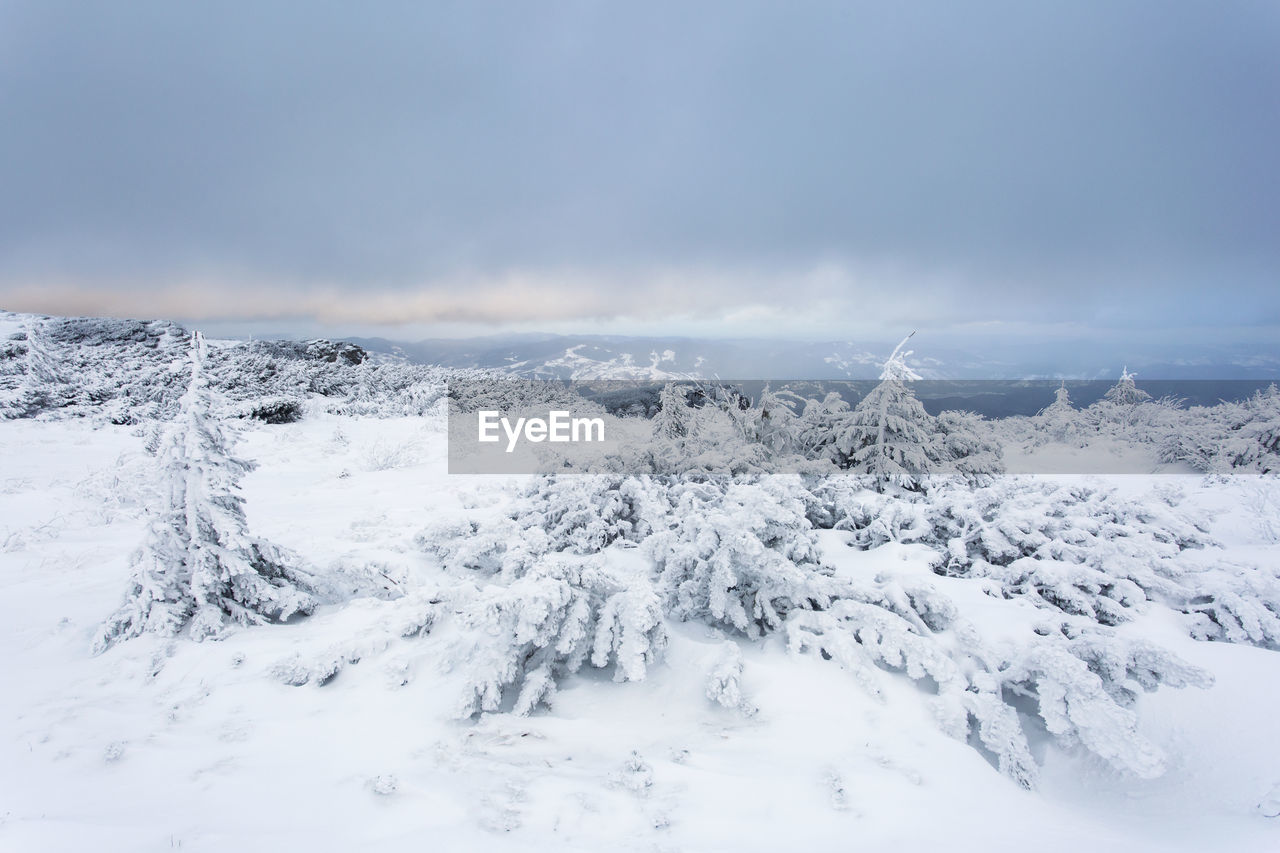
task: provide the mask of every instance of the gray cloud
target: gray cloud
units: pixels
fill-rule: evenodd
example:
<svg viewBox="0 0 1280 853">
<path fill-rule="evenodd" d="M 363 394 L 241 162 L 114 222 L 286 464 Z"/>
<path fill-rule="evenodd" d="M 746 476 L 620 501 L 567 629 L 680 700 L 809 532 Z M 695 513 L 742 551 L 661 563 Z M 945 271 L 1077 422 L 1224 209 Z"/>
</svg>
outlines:
<svg viewBox="0 0 1280 853">
<path fill-rule="evenodd" d="M 1280 324 L 1280 158 L 1280 12 L 1273 3 L 1076 2 L 876 3 L 519 4 L 453 3 L 60 4 L 46 1 L 0 5 L 0 306 L 81 305 L 132 313 L 149 303 L 208 313 L 454 322 L 741 316 L 743 311 L 821 298 L 865 324 L 916 317 L 939 326 L 981 320 L 1184 325 Z"/>
</svg>

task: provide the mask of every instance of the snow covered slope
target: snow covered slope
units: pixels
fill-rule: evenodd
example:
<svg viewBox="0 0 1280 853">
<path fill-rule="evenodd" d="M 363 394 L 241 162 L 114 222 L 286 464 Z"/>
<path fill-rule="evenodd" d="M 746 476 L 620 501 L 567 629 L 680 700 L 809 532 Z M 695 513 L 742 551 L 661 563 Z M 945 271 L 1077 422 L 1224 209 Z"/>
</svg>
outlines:
<svg viewBox="0 0 1280 853">
<path fill-rule="evenodd" d="M 501 518 L 521 481 L 445 474 L 442 413 L 426 418 L 372 419 L 318 414 L 287 426 L 245 422 L 239 453 L 260 463 L 244 482 L 249 520 L 256 533 L 297 551 L 312 568 L 354 593 L 293 624 L 236 629 L 216 643 L 142 636 L 92 658 L 90 637 L 122 595 L 128 554 L 141 540 L 149 491 L 144 437 L 131 427 L 27 420 L 0 422 L 0 621 L 5 627 L 0 659 L 0 850 L 421 850 L 758 850 L 801 849 L 1274 850 L 1280 835 L 1273 814 L 1280 776 L 1280 654 L 1252 646 L 1194 642 L 1170 611 L 1150 607 L 1122 627 L 1126 634 L 1157 642 L 1215 676 L 1212 688 L 1156 691 L 1137 700 L 1141 733 L 1169 757 L 1164 775 L 1144 781 L 1044 739 L 1031 744 L 1043 769 L 1038 790 L 1028 792 L 993 767 L 980 751 L 941 732 L 919 683 L 884 670 L 877 696 L 831 660 L 789 652 L 780 635 L 749 642 L 701 622 L 670 622 L 667 650 L 642 681 L 615 683 L 591 666 L 563 682 L 549 709 L 525 717 L 498 711 L 460 722 L 453 714 L 467 677 L 466 660 L 451 652 L 466 633 L 448 618 L 424 635 L 413 632 L 436 589 L 455 580 L 414 539 L 425 526 L 463 517 Z M 1032 603 L 992 599 L 987 579 L 938 576 L 925 546 L 892 542 L 866 550 L 847 547 L 853 533 L 821 533 L 822 555 L 840 577 L 929 582 L 991 639 L 1044 615 Z M 1208 484 L 1175 477 L 1232 560 L 1274 563 L 1280 550 L 1249 509 L 1272 484 L 1247 478 Z M 708 677 L 734 668 L 740 654 L 740 704 L 708 699 Z M 1121 491 L 1146 496 L 1157 480 L 1120 477 Z M 619 545 L 607 557 L 623 567 L 644 557 Z"/>
<path fill-rule="evenodd" d="M 1280 830 L 1280 484 L 1280 390 L 1204 408 L 1153 400 L 1128 374 L 1097 402 L 1079 409 L 1064 385 L 1041 415 L 992 421 L 954 410 L 930 415 L 915 396 L 904 355 L 889 359 L 881 382 L 856 402 L 771 389 L 750 400 L 722 386 L 666 387 L 625 407 L 629 437 L 587 474 L 468 476 L 447 473 L 448 405 L 460 410 L 590 405 L 561 385 L 370 358 L 359 347 L 325 341 L 204 344 L 169 322 L 19 319 L 0 352 L 0 850 L 513 849 L 579 850 L 978 849 L 1273 850 Z M 660 380 L 665 350 L 645 369 Z"/>
</svg>

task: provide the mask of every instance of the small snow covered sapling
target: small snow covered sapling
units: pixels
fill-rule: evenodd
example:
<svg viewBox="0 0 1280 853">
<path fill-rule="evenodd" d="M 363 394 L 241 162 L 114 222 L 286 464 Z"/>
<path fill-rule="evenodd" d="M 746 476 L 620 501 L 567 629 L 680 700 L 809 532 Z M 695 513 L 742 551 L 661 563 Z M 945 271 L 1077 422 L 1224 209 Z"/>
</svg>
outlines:
<svg viewBox="0 0 1280 853">
<path fill-rule="evenodd" d="M 741 682 L 743 671 L 743 662 L 740 648 L 736 641 L 726 640 L 716 655 L 707 679 L 705 691 L 707 698 L 727 709 L 738 712 L 747 717 L 754 716 L 759 710 L 743 693 Z"/>
<path fill-rule="evenodd" d="M 655 438 L 678 442 L 690 434 L 692 414 L 683 390 L 669 381 L 663 388 L 659 396 L 659 409 L 653 419 L 652 427 Z"/>
<path fill-rule="evenodd" d="M 161 477 L 161 505 L 154 510 L 144 544 L 132 557 L 132 579 L 123 605 L 102 625 L 93 647 L 99 653 L 118 641 L 150 632 L 171 636 L 186 628 L 196 640 L 218 635 L 226 621 L 249 624 L 286 620 L 295 613 L 309 613 L 315 606 L 311 576 L 291 565 L 290 557 L 279 548 L 249 535 L 238 486 L 241 476 L 250 469 L 251 463 L 232 457 L 219 424 L 211 416 L 212 398 L 203 369 L 206 351 L 202 335 L 194 333 L 190 351 L 191 381 L 156 453 Z"/>
</svg>

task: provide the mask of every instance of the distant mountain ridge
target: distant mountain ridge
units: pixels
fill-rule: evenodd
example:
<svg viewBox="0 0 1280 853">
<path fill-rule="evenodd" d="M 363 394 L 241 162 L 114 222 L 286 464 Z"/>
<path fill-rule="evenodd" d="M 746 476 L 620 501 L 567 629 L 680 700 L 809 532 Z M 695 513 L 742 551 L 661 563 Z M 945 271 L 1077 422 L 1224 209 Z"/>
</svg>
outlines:
<svg viewBox="0 0 1280 853">
<path fill-rule="evenodd" d="M 525 333 L 454 339 L 429 339 L 412 342 L 380 337 L 331 336 L 325 343 L 337 347 L 345 340 L 381 358 L 401 359 L 409 363 L 454 368 L 497 369 L 527 378 L 660 380 L 686 378 L 789 380 L 875 379 L 897 341 L 803 341 L 750 338 L 726 339 Z M 1270 380 L 1280 378 L 1280 345 L 1259 352 L 1258 347 L 1199 345 L 1181 342 L 1156 353 L 1137 345 L 1120 348 L 1075 343 L 1013 342 L 996 338 L 971 347 L 936 345 L 924 333 L 913 340 L 908 364 L 924 379 L 1070 379 L 1115 380 L 1125 366 L 1142 380 Z M 93 327 L 96 335 L 146 337 L 171 328 L 182 332 L 184 327 L 172 322 L 91 318 L 51 318 L 71 327 Z M 0 339 L 19 331 L 26 316 L 0 310 Z"/>
<path fill-rule="evenodd" d="M 581 379 L 658 379 L 681 378 L 780 379 L 875 379 L 896 342 L 810 342 L 767 339 L 700 339 L 681 337 L 640 337 L 597 335 L 547 335 L 529 334 L 462 339 L 431 339 L 409 342 L 380 338 L 347 338 L 374 353 L 397 356 L 412 362 L 459 368 L 499 369 L 530 378 Z M 1264 353 L 1243 349 L 1201 347 L 1170 355 L 1107 351 L 1080 345 L 1045 345 L 1029 352 L 1028 347 L 994 341 L 980 353 L 949 346 L 934 346 L 924 339 L 916 341 L 909 365 L 925 379 L 1115 379 L 1125 366 L 1145 379 L 1269 379 L 1280 377 L 1280 352 Z"/>
<path fill-rule="evenodd" d="M 531 378 L 580 379 L 647 379 L 737 377 L 776 379 L 799 377 L 819 379 L 871 379 L 879 376 L 880 366 L 894 345 L 749 339 L 710 340 L 678 337 L 576 336 L 555 335 L 512 338 L 436 339 L 407 343 L 380 338 L 349 338 L 371 352 L 398 355 L 411 361 L 460 368 L 500 369 Z M 953 378 L 953 372 L 981 371 L 982 363 L 966 353 L 951 350 L 910 359 L 912 366 L 927 378 Z"/>
</svg>

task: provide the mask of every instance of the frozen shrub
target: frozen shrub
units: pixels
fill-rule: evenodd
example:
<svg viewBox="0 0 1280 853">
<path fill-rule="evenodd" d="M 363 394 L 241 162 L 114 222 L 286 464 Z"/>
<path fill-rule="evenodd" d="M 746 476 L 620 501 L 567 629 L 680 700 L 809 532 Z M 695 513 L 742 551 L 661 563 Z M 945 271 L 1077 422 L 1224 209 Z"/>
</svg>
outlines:
<svg viewBox="0 0 1280 853">
<path fill-rule="evenodd" d="M 269 424 L 284 424 L 298 422 L 303 417 L 303 406 L 300 400 L 292 399 L 276 399 L 262 401 L 249 407 L 248 412 L 248 417 Z"/>
<path fill-rule="evenodd" d="M 682 489 L 673 497 L 672 526 L 649 537 L 643 544 L 659 570 L 659 584 L 669 612 L 681 620 L 704 620 L 754 637 L 778 628 L 789 610 L 826 604 L 827 571 L 821 566 L 816 538 L 807 520 L 798 477 L 765 477 L 759 482 Z"/>
<path fill-rule="evenodd" d="M 1152 778 L 1163 772 L 1164 760 L 1159 749 L 1137 733 L 1137 717 L 1131 709 L 1133 695 L 1132 684 L 1151 691 L 1159 685 L 1208 687 L 1213 683 L 1208 674 L 1149 644 L 1129 643 L 1111 635 L 1090 634 L 1079 640 L 1049 638 L 1023 646 L 1014 658 L 1000 666 L 1000 677 L 1006 691 L 1035 698 L 1039 715 L 1047 730 L 1064 746 L 1081 746 L 1119 768 L 1142 778 Z"/>
<path fill-rule="evenodd" d="M 1165 461 L 1187 463 L 1200 470 L 1211 472 L 1243 472 L 1268 474 L 1280 471 L 1280 391 L 1273 382 L 1267 389 L 1260 391 L 1241 403 L 1223 403 L 1213 407 L 1191 409 L 1189 415 L 1164 429 L 1158 438 L 1160 458 Z"/>
<path fill-rule="evenodd" d="M 447 567 L 515 576 L 544 554 L 564 552 L 581 555 L 597 553 L 619 541 L 637 545 L 666 515 L 668 507 L 665 487 L 653 478 L 601 474 L 557 477 L 536 477 L 502 517 L 484 524 L 468 519 L 444 520 L 428 527 L 416 536 L 417 545 L 438 558 Z"/>
<path fill-rule="evenodd" d="M 717 654 L 711 670 L 708 675 L 705 692 L 708 699 L 727 709 L 739 712 L 745 716 L 753 716 L 758 710 L 744 696 L 741 685 L 743 666 L 741 651 L 737 643 L 732 641 L 726 641 Z"/>
<path fill-rule="evenodd" d="M 1176 510 L 1177 495 L 1153 493 L 1144 501 L 1121 499 L 1112 492 L 1083 486 L 1011 478 L 984 489 L 950 489 L 939 493 L 928 505 L 933 530 L 928 539 L 944 554 L 938 570 L 948 575 L 991 577 L 1001 582 L 1006 596 L 1026 595 L 1041 604 L 1072 614 L 1086 615 L 1105 625 L 1127 620 L 1130 609 L 1152 599 L 1175 605 L 1188 593 L 1181 580 L 1185 569 L 1178 557 L 1184 550 L 1204 548 L 1211 543 L 1203 530 Z"/>
<path fill-rule="evenodd" d="M 939 603 L 937 595 L 920 592 L 909 598 L 875 587 L 848 589 L 825 610 L 792 612 L 786 624 L 789 645 L 794 652 L 814 651 L 844 668 L 872 695 L 880 695 L 879 679 L 883 670 L 896 671 L 931 687 L 936 694 L 931 706 L 942 730 L 962 740 L 974 735 L 1003 771 L 1026 787 L 1033 787 L 1038 776 L 1019 711 L 1019 699 L 1032 700 L 1042 725 L 1065 748 L 1081 746 L 1122 770 L 1149 778 L 1162 770 L 1160 750 L 1137 735 L 1133 703 L 1137 690 L 1155 690 L 1159 685 L 1209 687 L 1211 677 L 1152 644 L 1122 640 L 1107 629 L 1082 629 L 1064 623 L 1063 631 L 1046 631 L 1023 642 L 988 648 L 971 625 L 955 618 L 953 609 Z"/>
<path fill-rule="evenodd" d="M 655 524 L 661 524 L 668 509 L 666 491 L 659 481 L 647 476 L 635 477 L 611 474 L 595 474 L 575 476 L 538 478 L 526 491 L 513 514 L 514 519 L 521 529 L 537 529 L 548 537 L 548 549 L 583 554 L 598 552 L 619 539 L 637 544 L 651 533 Z"/>
<path fill-rule="evenodd" d="M 640 681 L 667 643 L 660 601 L 647 577 L 607 564 L 602 558 L 578 559 L 547 557 L 505 586 L 485 587 L 460 615 L 469 637 L 454 657 L 464 669 L 467 685 L 458 715 L 465 717 L 479 712 L 506 709 L 525 715 L 552 697 L 558 681 L 588 665 L 602 669 L 612 667 L 615 681 Z"/>
<path fill-rule="evenodd" d="M 1269 649 L 1280 649 L 1280 580 L 1274 572 L 1258 567 L 1224 562 L 1188 575 L 1187 586 L 1192 590 L 1182 608 L 1190 617 L 1190 633 L 1196 639 L 1250 644 Z"/>
<path fill-rule="evenodd" d="M 993 434 L 990 423 L 977 414 L 958 411 L 942 411 L 934 421 L 938 436 L 940 461 L 932 477 L 927 478 L 926 486 L 932 481 L 949 475 L 957 476 L 969 485 L 989 485 L 996 475 L 1004 473 L 1001 446 Z"/>
</svg>

